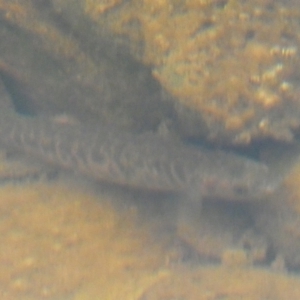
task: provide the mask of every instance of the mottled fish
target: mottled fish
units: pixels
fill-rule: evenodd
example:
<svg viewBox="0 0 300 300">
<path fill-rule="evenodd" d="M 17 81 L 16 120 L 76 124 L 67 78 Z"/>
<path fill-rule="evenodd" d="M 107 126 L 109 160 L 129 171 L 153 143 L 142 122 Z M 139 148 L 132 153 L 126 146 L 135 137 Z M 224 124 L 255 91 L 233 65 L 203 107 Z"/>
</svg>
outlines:
<svg viewBox="0 0 300 300">
<path fill-rule="evenodd" d="M 0 115 L 0 143 L 6 147 L 16 149 L 52 164 L 84 174 L 98 180 L 142 190 L 156 191 L 187 194 L 197 198 L 219 198 L 231 200 L 244 200 L 258 198 L 274 189 L 275 185 L 270 179 L 270 172 L 267 166 L 261 163 L 228 152 L 206 150 L 170 141 L 155 135 L 147 134 L 139 135 L 114 129 L 108 126 L 93 127 L 89 125 L 56 122 L 49 119 L 38 117 L 25 117 L 13 112 L 1 110 Z"/>
</svg>

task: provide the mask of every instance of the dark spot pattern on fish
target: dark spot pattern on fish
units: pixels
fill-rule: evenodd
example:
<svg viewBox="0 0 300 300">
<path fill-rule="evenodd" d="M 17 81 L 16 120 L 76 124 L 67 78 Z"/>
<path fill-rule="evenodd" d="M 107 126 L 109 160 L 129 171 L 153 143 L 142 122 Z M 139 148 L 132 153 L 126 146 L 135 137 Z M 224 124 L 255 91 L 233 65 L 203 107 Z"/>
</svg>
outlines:
<svg viewBox="0 0 300 300">
<path fill-rule="evenodd" d="M 74 170 L 97 180 L 124 186 L 136 189 L 177 193 L 185 193 L 207 198 L 220 198 L 230 200 L 247 200 L 258 198 L 274 189 L 276 185 L 270 181 L 269 170 L 264 164 L 234 154 L 221 151 L 210 151 L 189 146 L 149 134 L 139 135 L 114 129 L 107 125 L 96 127 L 75 123 L 63 123 L 40 117 L 25 117 L 12 112 L 1 111 L 0 116 L 0 142 L 4 147 L 16 149 L 35 157 L 69 170 Z"/>
</svg>

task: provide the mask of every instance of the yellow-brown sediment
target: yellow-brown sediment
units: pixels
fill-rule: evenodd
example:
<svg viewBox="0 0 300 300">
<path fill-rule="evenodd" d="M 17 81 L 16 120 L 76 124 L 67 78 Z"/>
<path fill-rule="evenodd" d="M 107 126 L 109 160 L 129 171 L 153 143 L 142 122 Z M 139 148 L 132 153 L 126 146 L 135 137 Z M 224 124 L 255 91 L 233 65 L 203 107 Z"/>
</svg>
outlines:
<svg viewBox="0 0 300 300">
<path fill-rule="evenodd" d="M 17 299 L 51 299 L 65 297 L 72 294 L 76 300 L 90 299 L 125 300 L 140 299 L 147 294 L 147 299 L 181 298 L 194 299 L 203 299 L 223 297 L 243 297 L 254 300 L 266 298 L 279 299 L 298 299 L 300 295 L 295 286 L 299 285 L 299 278 L 249 266 L 247 255 L 239 250 L 225 252 L 223 256 L 223 266 L 205 267 L 200 265 L 191 269 L 181 265 L 180 261 L 168 263 L 168 248 L 163 240 L 154 240 L 147 224 L 136 226 L 137 210 L 133 209 L 117 211 L 109 202 L 92 194 L 75 189 L 70 190 L 67 186 L 59 183 L 45 184 L 41 182 L 27 185 L 5 185 L 0 188 L 0 287 L 2 300 Z"/>
<path fill-rule="evenodd" d="M 291 78 L 297 74 L 300 66 L 298 50 L 300 44 L 297 33 L 300 29 L 297 21 L 300 15 L 300 10 L 289 6 L 283 2 L 266 0 L 246 1 L 241 2 L 233 0 L 225 1 L 214 0 L 208 1 L 177 1 L 165 0 L 157 1 L 141 0 L 124 1 L 106 11 L 106 15 L 94 9 L 104 1 L 88 0 L 84 11 L 97 22 L 106 20 L 114 33 L 125 35 L 130 38 L 133 54 L 146 64 L 152 66 L 153 74 L 169 92 L 177 97 L 183 104 L 200 112 L 208 124 L 218 124 L 228 132 L 235 134 L 235 142 L 248 143 L 254 136 L 282 135 L 288 139 L 288 133 L 283 129 L 281 133 L 277 127 L 277 132 L 269 120 L 269 113 L 298 98 L 299 94 Z M 140 53 L 140 44 L 145 48 Z"/>
<path fill-rule="evenodd" d="M 159 278 L 158 273 L 152 271 L 165 262 L 160 247 L 151 246 L 149 231 L 135 227 L 135 210 L 122 213 L 117 213 L 110 204 L 104 203 L 100 204 L 96 197 L 80 191 L 71 191 L 63 185 L 45 185 L 41 183 L 25 186 L 18 186 L 8 185 L 0 188 L 0 216 L 1 220 L 0 227 L 1 236 L 0 249 L 0 287 L 2 299 L 23 299 L 28 295 L 32 298 L 44 299 L 67 296 L 72 293 L 87 289 L 90 284 L 95 282 L 98 287 L 97 293 L 101 299 L 133 299 L 132 295 L 138 295 L 139 288 L 143 289 Z M 126 275 L 130 269 L 131 276 Z M 112 288 L 117 284 L 119 289 Z"/>
</svg>

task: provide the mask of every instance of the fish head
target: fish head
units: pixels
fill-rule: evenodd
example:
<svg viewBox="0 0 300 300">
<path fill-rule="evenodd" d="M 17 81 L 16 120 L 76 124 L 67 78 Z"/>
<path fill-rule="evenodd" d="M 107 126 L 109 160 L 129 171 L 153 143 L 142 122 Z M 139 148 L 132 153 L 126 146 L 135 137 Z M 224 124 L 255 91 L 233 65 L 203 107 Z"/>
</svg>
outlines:
<svg viewBox="0 0 300 300">
<path fill-rule="evenodd" d="M 278 186 L 278 182 L 272 179 L 269 168 L 265 164 L 250 160 L 251 159 L 235 158 L 235 162 L 225 162 L 213 172 L 211 172 L 209 176 L 202 178 L 201 191 L 202 198 L 206 198 L 218 200 L 233 201 L 248 201 L 265 198 L 273 193 Z"/>
</svg>

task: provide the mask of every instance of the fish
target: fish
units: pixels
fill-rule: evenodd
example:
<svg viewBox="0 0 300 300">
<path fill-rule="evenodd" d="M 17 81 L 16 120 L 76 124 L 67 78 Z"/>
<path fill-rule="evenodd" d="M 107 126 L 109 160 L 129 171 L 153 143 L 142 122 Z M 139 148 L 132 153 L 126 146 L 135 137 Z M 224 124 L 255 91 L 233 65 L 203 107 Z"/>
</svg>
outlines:
<svg viewBox="0 0 300 300">
<path fill-rule="evenodd" d="M 155 134 L 137 134 L 107 125 L 84 124 L 77 122 L 58 122 L 50 118 L 35 116 L 24 116 L 12 110 L 6 110 L 2 109 L 0 113 L 0 145 L 8 149 L 14 149 L 50 164 L 79 173 L 98 181 L 146 191 L 189 195 L 196 202 L 205 199 L 219 199 L 233 201 L 246 201 L 259 198 L 275 190 L 277 183 L 270 179 L 270 169 L 264 163 L 226 151 L 218 150 L 210 150 L 175 141 Z"/>
</svg>

